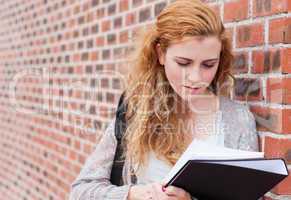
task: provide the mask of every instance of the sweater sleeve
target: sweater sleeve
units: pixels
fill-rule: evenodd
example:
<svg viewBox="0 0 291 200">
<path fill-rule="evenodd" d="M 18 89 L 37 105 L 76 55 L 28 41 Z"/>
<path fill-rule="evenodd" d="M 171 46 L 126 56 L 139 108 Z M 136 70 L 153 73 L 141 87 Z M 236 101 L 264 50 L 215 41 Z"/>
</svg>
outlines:
<svg viewBox="0 0 291 200">
<path fill-rule="evenodd" d="M 128 195 L 129 190 L 131 185 L 116 186 L 111 184 L 110 179 L 111 170 L 113 163 L 117 142 L 114 134 L 114 130 L 115 118 L 107 127 L 104 134 L 95 149 L 93 153 L 87 158 L 85 163 L 77 177 L 71 185 L 70 200 L 126 200 Z"/>
<path fill-rule="evenodd" d="M 247 106 L 243 106 L 242 112 L 240 116 L 239 124 L 237 127 L 238 129 L 240 134 L 239 139 L 239 143 L 238 145 L 239 149 L 243 150 L 252 151 L 259 151 L 259 141 L 258 136 L 259 138 L 256 128 L 256 124 L 255 119 L 253 115 L 250 111 L 248 106 L 246 105 Z"/>
</svg>

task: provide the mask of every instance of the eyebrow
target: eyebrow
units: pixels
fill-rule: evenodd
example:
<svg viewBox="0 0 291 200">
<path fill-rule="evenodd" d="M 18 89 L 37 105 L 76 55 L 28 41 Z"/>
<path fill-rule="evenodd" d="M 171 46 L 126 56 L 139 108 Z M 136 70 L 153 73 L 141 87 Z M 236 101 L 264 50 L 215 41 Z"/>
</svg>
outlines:
<svg viewBox="0 0 291 200">
<path fill-rule="evenodd" d="M 194 61 L 191 59 L 183 57 L 175 56 L 175 58 L 182 59 L 189 61 Z M 210 58 L 212 59 L 203 60 L 207 62 L 212 61 L 216 61 L 220 59 L 217 58 Z"/>
</svg>

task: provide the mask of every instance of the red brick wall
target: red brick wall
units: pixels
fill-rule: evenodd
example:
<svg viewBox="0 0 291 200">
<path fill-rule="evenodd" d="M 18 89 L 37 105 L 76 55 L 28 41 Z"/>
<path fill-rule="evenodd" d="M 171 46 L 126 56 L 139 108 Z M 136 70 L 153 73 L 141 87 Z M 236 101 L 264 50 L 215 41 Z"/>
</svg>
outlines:
<svg viewBox="0 0 291 200">
<path fill-rule="evenodd" d="M 130 47 L 130 42 L 138 28 L 151 22 L 168 1 L 142 0 L 122 0 L 118 1 L 108 0 L 60 0 L 56 1 L 42 0 L 0 0 L 0 149 L 0 196 L 4 199 L 67 199 L 70 185 L 78 173 L 85 160 L 102 134 L 109 121 L 114 115 L 115 107 L 123 86 L 122 75 L 126 70 L 124 66 L 124 56 Z M 217 1 L 207 1 L 221 16 L 232 40 L 235 54 L 234 72 L 237 79 L 232 98 L 239 101 L 247 101 L 256 117 L 262 148 L 268 157 L 280 156 L 285 158 L 290 170 L 291 168 L 291 76 L 291 51 L 290 47 L 291 35 L 291 0 L 243 0 Z M 266 195 L 270 199 L 283 199 L 285 195 L 291 195 L 291 178 L 288 178 Z"/>
</svg>

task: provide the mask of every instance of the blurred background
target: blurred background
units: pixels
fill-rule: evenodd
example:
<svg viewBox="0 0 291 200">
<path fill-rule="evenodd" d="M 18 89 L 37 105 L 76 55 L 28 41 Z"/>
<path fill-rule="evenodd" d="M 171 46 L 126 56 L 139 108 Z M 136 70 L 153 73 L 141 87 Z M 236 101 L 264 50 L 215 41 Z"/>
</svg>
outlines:
<svg viewBox="0 0 291 200">
<path fill-rule="evenodd" d="M 151 24 L 159 13 L 170 1 L 166 0 L 0 0 L 0 198 L 7 200 L 61 200 L 68 199 L 70 185 L 79 172 L 87 157 L 92 151 L 102 135 L 109 122 L 114 116 L 119 97 L 124 87 L 124 78 L 127 71 L 125 56 L 131 50 L 135 35 L 140 30 Z M 291 0 L 209 0 L 204 2 L 210 5 L 221 18 L 232 41 L 235 58 L 233 70 L 236 79 L 231 98 L 242 103 L 249 104 L 252 112 L 256 118 L 261 150 L 265 152 L 266 157 L 283 157 L 291 170 L 291 12 Z M 291 199 L 291 180 L 290 176 L 265 195 L 266 200 L 275 200 Z"/>
</svg>

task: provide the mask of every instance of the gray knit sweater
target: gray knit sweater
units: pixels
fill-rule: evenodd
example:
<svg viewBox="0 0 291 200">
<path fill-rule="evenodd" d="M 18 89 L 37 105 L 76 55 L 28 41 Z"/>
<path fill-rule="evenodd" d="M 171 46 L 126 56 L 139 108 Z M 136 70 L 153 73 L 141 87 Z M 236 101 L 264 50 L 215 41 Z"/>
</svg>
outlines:
<svg viewBox="0 0 291 200">
<path fill-rule="evenodd" d="M 127 198 L 128 192 L 132 184 L 130 181 L 129 168 L 130 162 L 126 160 L 123 172 L 123 179 L 126 185 L 122 186 L 115 186 L 110 183 L 110 175 L 117 142 L 114 133 L 114 129 L 115 119 L 113 119 L 107 127 L 103 136 L 92 154 L 87 159 L 80 173 L 71 186 L 70 200 L 126 200 Z M 219 136 L 223 136 L 223 142 L 225 147 L 244 150 L 255 151 L 259 151 L 258 138 L 254 116 L 249 110 L 248 105 L 238 103 L 225 97 L 220 96 L 220 105 L 219 114 L 214 122 Z M 141 183 L 146 183 L 146 180 L 138 180 Z M 137 179 L 143 179 L 144 177 L 137 176 Z M 147 176 L 151 176 L 149 172 Z"/>
</svg>

